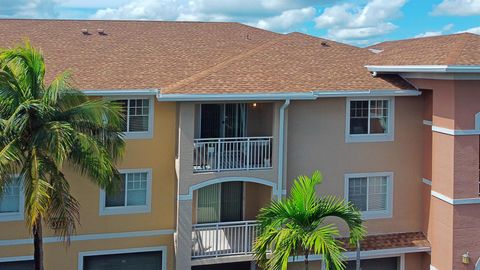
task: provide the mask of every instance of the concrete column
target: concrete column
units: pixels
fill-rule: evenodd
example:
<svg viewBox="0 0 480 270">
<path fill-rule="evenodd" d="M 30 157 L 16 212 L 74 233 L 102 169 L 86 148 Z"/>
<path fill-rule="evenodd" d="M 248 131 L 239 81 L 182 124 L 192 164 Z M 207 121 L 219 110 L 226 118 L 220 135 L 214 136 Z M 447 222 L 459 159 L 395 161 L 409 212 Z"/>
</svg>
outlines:
<svg viewBox="0 0 480 270">
<path fill-rule="evenodd" d="M 191 270 L 191 261 L 192 239 L 192 200 L 178 200 L 177 205 L 177 228 L 176 251 L 176 270 Z"/>
</svg>

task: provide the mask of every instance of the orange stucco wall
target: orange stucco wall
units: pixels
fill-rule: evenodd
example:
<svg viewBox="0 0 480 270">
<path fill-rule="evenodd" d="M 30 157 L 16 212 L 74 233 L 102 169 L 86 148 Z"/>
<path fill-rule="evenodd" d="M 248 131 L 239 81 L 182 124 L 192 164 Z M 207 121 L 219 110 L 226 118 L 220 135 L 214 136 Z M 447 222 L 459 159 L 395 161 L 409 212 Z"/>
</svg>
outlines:
<svg viewBox="0 0 480 270">
<path fill-rule="evenodd" d="M 99 205 L 100 189 L 89 180 L 67 170 L 67 176 L 71 184 L 72 192 L 79 202 L 81 207 L 80 212 L 81 223 L 77 231 L 77 235 L 163 230 L 175 231 L 176 178 L 174 167 L 175 154 L 176 118 L 176 103 L 154 103 L 154 131 L 152 139 L 127 140 L 126 154 L 124 160 L 118 165 L 118 169 L 135 169 L 148 168 L 152 169 L 151 213 L 99 216 Z M 119 249 L 139 247 L 164 246 L 168 248 L 168 270 L 173 268 L 173 234 L 169 234 L 147 237 L 137 237 L 117 239 L 80 241 L 73 241 L 68 249 L 63 243 L 45 243 L 45 269 L 76 269 L 78 252 L 107 249 Z M 29 238 L 29 234 L 23 221 L 0 222 L 0 240 L 24 239 Z M 16 245 L 14 246 L 0 246 L 0 257 L 33 255 L 32 245 Z M 54 235 L 46 229 L 43 236 L 47 237 Z"/>
<path fill-rule="evenodd" d="M 475 130 L 475 114 L 480 111 L 480 81 L 470 80 L 447 80 L 413 79 L 410 81 L 416 86 L 423 89 L 430 89 L 432 94 L 432 115 L 434 130 L 432 134 L 432 157 L 431 161 L 432 179 L 432 185 L 431 190 L 450 199 L 474 199 L 479 197 L 479 135 L 454 135 L 439 131 L 443 128 L 459 132 Z M 425 203 L 430 202 L 427 221 L 424 230 L 428 232 L 428 237 L 432 246 L 431 263 L 437 270 L 458 269 L 474 269 L 474 264 L 480 256 L 480 242 L 477 237 L 480 224 L 480 204 L 453 204 L 431 195 L 427 188 L 423 194 Z M 462 264 L 462 255 L 468 251 L 473 262 L 466 265 Z M 429 159 L 424 155 L 425 169 L 428 165 Z M 429 116 L 425 108 L 425 118 Z"/>
</svg>

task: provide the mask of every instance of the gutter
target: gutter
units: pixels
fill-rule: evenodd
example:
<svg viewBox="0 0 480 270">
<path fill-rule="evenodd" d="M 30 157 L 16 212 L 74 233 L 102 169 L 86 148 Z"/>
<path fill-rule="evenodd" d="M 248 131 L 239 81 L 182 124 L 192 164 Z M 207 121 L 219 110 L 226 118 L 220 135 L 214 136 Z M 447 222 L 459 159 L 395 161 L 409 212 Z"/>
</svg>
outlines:
<svg viewBox="0 0 480 270">
<path fill-rule="evenodd" d="M 410 72 L 417 72 L 440 73 L 480 73 L 480 66 L 453 65 L 366 65 L 365 67 L 371 72 L 389 73 Z"/>
<path fill-rule="evenodd" d="M 114 89 L 110 90 L 81 90 L 85 95 L 90 96 L 158 96 L 158 95 L 160 91 L 157 89 Z"/>
<path fill-rule="evenodd" d="M 286 99 L 284 104 L 282 105 L 280 109 L 279 124 L 279 139 L 278 162 L 278 171 L 277 175 L 278 179 L 277 188 L 277 200 L 281 200 L 282 196 L 283 186 L 282 188 L 283 182 L 284 166 L 285 156 L 284 152 L 285 152 L 285 111 L 288 107 L 290 104 L 290 99 Z"/>
<path fill-rule="evenodd" d="M 307 92 L 303 93 L 258 93 L 236 94 L 161 94 L 161 93 L 157 95 L 158 101 L 265 101 L 284 100 L 288 99 L 297 100 L 312 100 L 316 99 L 312 92 Z"/>
<path fill-rule="evenodd" d="M 399 90 L 377 89 L 370 90 L 334 90 L 290 93 L 258 93 L 236 94 L 163 94 L 159 93 L 157 96 L 158 101 L 162 102 L 175 101 L 183 102 L 202 101 L 269 101 L 292 100 L 315 100 L 319 98 L 336 97 L 347 97 L 370 96 L 417 96 L 421 95 L 421 92 L 417 90 Z"/>
</svg>

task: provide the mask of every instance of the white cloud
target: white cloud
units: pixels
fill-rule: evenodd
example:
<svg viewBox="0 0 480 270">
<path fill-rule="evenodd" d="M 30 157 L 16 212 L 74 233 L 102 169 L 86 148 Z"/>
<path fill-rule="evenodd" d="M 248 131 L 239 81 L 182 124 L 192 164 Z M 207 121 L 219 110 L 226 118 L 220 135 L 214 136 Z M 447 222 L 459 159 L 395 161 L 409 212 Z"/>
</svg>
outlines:
<svg viewBox="0 0 480 270">
<path fill-rule="evenodd" d="M 171 20 L 177 18 L 182 8 L 182 4 L 177 1 L 173 0 L 163 0 L 159 1 L 153 0 L 137 0 L 121 6 L 117 8 L 113 8 L 99 9 L 93 16 L 93 18 L 102 19 L 142 19 Z"/>
<path fill-rule="evenodd" d="M 444 0 L 436 6 L 432 12 L 433 15 L 444 15 L 463 16 L 467 16 L 480 15 L 480 0 Z"/>
<path fill-rule="evenodd" d="M 341 41 L 349 41 L 358 39 L 366 39 L 390 33 L 398 27 L 391 22 L 391 20 L 401 16 L 401 9 L 405 4 L 407 0 L 371 0 L 363 6 L 357 4 L 347 3 L 335 5 L 331 7 L 325 8 L 324 12 L 315 19 L 316 28 L 326 28 L 328 33 L 327 37 L 333 39 Z M 366 41 L 362 40 L 361 43 L 366 43 Z"/>
<path fill-rule="evenodd" d="M 475 34 L 480 35 L 480 25 L 479 27 L 475 27 L 461 31 L 457 32 L 458 33 L 466 33 L 466 32 Z"/>
<path fill-rule="evenodd" d="M 441 29 L 443 30 L 437 31 L 429 31 L 415 35 L 414 38 L 418 38 L 427 37 L 437 36 L 445 34 L 449 34 L 448 33 L 454 26 L 454 24 L 450 24 L 452 23 L 446 25 Z"/>
<path fill-rule="evenodd" d="M 256 24 L 257 27 L 270 30 L 283 31 L 287 31 L 292 29 L 292 28 L 301 24 L 308 20 L 312 19 L 315 15 L 316 10 L 312 7 L 306 7 L 308 8 L 296 9 L 288 10 L 281 13 L 280 15 L 259 20 Z"/>
<path fill-rule="evenodd" d="M 0 17 L 15 18 L 47 18 L 56 17 L 58 14 L 57 10 L 61 0 L 4 0 L 0 0 Z"/>
</svg>

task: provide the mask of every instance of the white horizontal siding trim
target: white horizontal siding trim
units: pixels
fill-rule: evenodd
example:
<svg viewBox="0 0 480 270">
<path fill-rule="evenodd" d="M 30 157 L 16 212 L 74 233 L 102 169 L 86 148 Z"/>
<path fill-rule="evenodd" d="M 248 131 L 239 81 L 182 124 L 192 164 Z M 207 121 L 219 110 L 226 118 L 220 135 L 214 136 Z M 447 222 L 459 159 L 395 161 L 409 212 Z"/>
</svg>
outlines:
<svg viewBox="0 0 480 270">
<path fill-rule="evenodd" d="M 432 126 L 433 124 L 431 120 L 423 120 L 423 124 L 428 126 Z"/>
<path fill-rule="evenodd" d="M 438 192 L 432 190 L 431 193 L 432 196 L 437 198 L 452 205 L 461 205 L 476 204 L 480 204 L 480 198 L 470 198 L 454 199 L 447 196 Z"/>
<path fill-rule="evenodd" d="M 318 97 L 381 97 L 390 96 L 388 97 L 395 96 L 417 96 L 421 95 L 421 91 L 415 90 L 382 90 L 367 90 L 351 91 L 347 90 L 327 91 L 313 91 L 314 95 Z"/>
<path fill-rule="evenodd" d="M 90 96 L 154 96 L 158 95 L 159 91 L 158 89 L 123 89 L 125 90 L 117 89 L 113 89 L 107 90 L 109 89 L 99 90 L 101 89 L 97 90 L 81 90 L 85 95 Z"/>
<path fill-rule="evenodd" d="M 444 134 L 455 136 L 461 136 L 476 135 L 480 135 L 480 130 L 476 129 L 468 130 L 456 130 L 432 125 L 432 131 Z"/>
<path fill-rule="evenodd" d="M 33 255 L 28 255 L 26 256 L 20 256 L 8 257 L 4 257 L 0 258 L 0 263 L 9 262 L 27 261 L 32 260 L 34 259 Z"/>
<path fill-rule="evenodd" d="M 164 235 L 173 235 L 175 230 L 165 230 L 138 231 L 127 232 L 113 233 L 96 234 L 74 235 L 70 237 L 71 241 L 82 241 L 95 240 L 114 239 L 127 238 L 144 237 L 148 237 Z M 33 244 L 33 238 L 28 238 L 26 239 L 18 239 L 4 240 L 0 240 L 0 246 L 23 245 L 29 244 Z M 58 237 L 44 237 L 43 240 L 44 243 L 55 243 L 64 241 Z"/>
<path fill-rule="evenodd" d="M 428 179 L 424 178 L 422 178 L 422 182 L 425 184 L 429 185 L 430 187 L 432 185 L 432 181 Z"/>
</svg>

